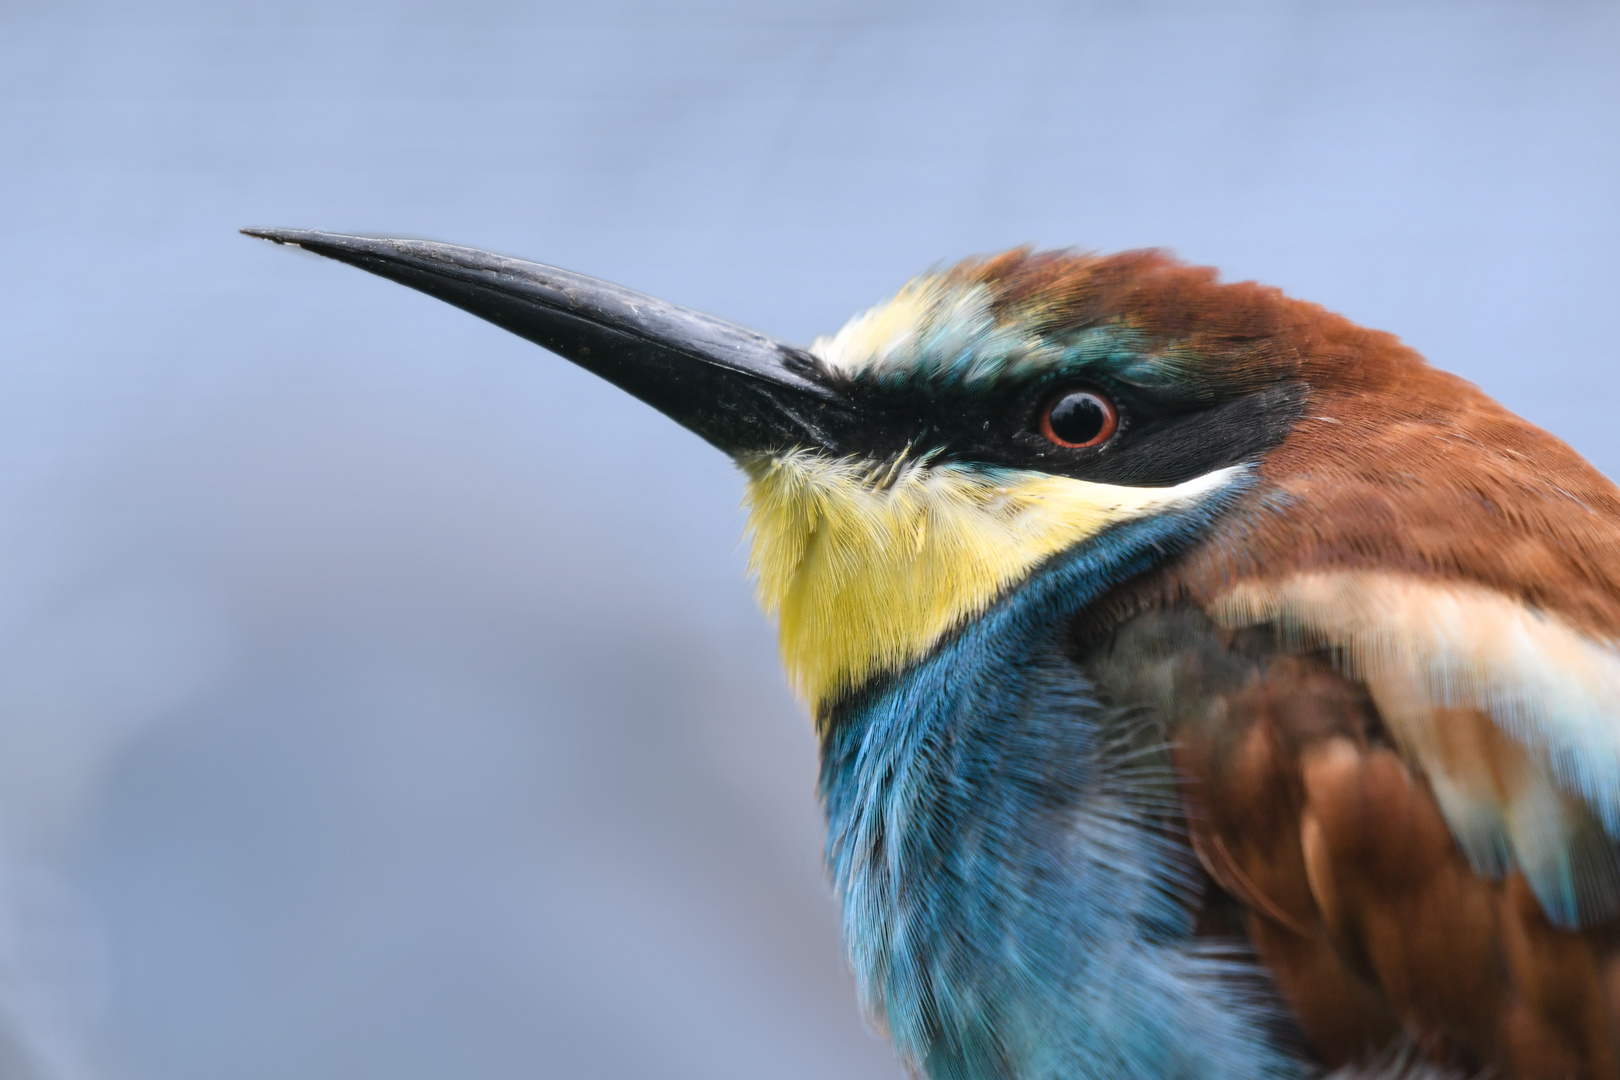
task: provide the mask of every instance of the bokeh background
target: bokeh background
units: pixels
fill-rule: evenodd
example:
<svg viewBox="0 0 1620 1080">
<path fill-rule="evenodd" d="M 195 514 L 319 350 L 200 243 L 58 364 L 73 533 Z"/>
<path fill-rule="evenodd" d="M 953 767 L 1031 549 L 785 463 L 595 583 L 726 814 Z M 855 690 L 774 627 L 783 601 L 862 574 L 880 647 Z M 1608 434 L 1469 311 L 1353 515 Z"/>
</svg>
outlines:
<svg viewBox="0 0 1620 1080">
<path fill-rule="evenodd" d="M 820 869 L 812 736 L 776 669 L 772 630 L 753 607 L 739 542 L 739 479 L 722 458 L 663 418 L 530 345 L 397 285 L 235 235 L 241 225 L 283 225 L 447 240 L 562 264 L 805 343 L 934 263 L 1025 242 L 1116 249 L 1160 244 L 1389 329 L 1565 437 L 1612 475 L 1620 469 L 1615 324 L 1620 303 L 1620 4 L 1609 2 L 900 2 L 896 0 L 454 2 L 0 0 L 0 1076 L 9 1080 L 899 1078 L 891 1053 L 860 1022 Z"/>
</svg>

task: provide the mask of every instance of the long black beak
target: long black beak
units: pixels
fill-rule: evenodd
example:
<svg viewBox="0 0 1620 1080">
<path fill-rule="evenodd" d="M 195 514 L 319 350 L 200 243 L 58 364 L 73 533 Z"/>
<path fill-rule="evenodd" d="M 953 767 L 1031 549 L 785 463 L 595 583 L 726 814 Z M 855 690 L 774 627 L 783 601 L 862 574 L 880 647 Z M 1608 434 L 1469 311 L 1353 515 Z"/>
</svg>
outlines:
<svg viewBox="0 0 1620 1080">
<path fill-rule="evenodd" d="M 854 416 L 843 396 L 817 378 L 818 366 L 809 354 L 733 324 L 615 285 L 545 265 L 508 258 L 475 249 L 422 241 L 360 237 L 304 230 L 248 228 L 241 232 L 281 244 L 290 244 L 363 269 L 437 297 L 561 355 L 646 402 L 731 455 L 813 446 L 837 451 L 837 432 L 848 431 Z"/>
</svg>

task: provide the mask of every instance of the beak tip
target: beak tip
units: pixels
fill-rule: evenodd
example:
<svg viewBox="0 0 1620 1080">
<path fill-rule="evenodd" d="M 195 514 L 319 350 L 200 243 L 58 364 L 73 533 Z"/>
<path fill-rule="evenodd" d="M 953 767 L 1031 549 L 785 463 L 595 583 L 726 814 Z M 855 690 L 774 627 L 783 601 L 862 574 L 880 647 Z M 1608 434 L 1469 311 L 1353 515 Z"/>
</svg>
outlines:
<svg viewBox="0 0 1620 1080">
<path fill-rule="evenodd" d="M 318 231 L 284 228 L 256 227 L 245 227 L 238 230 L 243 235 L 264 240 L 280 245 L 302 247 L 308 241 L 324 235 Z"/>
</svg>

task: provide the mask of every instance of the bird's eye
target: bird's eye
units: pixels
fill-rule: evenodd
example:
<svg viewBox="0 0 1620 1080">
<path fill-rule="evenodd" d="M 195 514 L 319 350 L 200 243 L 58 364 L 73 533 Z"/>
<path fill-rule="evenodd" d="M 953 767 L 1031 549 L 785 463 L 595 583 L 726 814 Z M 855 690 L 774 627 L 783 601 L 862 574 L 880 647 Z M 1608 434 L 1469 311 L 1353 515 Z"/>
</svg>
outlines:
<svg viewBox="0 0 1620 1080">
<path fill-rule="evenodd" d="M 1046 407 L 1041 416 L 1040 426 L 1041 434 L 1055 444 L 1068 448 L 1087 448 L 1097 446 L 1107 441 L 1118 428 L 1118 412 L 1111 402 L 1092 390 L 1071 389 L 1058 393 Z"/>
</svg>

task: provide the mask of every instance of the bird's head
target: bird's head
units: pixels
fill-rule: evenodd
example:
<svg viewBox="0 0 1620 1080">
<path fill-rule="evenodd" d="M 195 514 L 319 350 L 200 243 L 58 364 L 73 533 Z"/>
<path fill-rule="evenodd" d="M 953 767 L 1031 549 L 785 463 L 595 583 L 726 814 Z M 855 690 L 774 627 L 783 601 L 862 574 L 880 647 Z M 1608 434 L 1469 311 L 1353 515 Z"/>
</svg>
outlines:
<svg viewBox="0 0 1620 1080">
<path fill-rule="evenodd" d="M 765 605 L 780 617 L 783 658 L 812 702 L 829 702 L 879 673 L 905 666 L 1052 556 L 1117 523 L 1208 498 L 1245 483 L 1252 469 L 1293 428 L 1306 398 L 1297 352 L 1281 329 L 1273 295 L 1253 287 L 1222 290 L 1208 274 L 1149 251 L 1104 258 L 1018 251 L 915 278 L 893 297 L 812 344 L 804 369 L 849 405 L 846 427 L 816 444 L 787 439 L 735 455 L 748 476 L 753 563 Z"/>
<path fill-rule="evenodd" d="M 356 265 L 439 297 L 558 352 L 663 411 L 733 457 L 747 476 L 752 559 L 763 603 L 780 621 L 782 651 L 791 676 L 818 713 L 871 680 L 912 663 L 1052 557 L 1120 523 L 1248 492 L 1247 504 L 1282 508 L 1280 517 L 1216 545 L 1224 562 L 1213 575 L 1231 580 L 1271 550 L 1297 560 L 1327 544 L 1342 557 L 1403 546 L 1398 527 L 1319 497 L 1319 488 L 1353 493 L 1370 445 L 1405 430 L 1403 418 L 1491 404 L 1468 385 L 1434 371 L 1392 339 L 1255 284 L 1218 284 L 1213 273 L 1150 251 L 1107 256 L 1015 251 L 918 277 L 893 297 L 803 350 L 653 298 L 564 271 L 449 245 L 283 230 L 247 231 Z M 1379 484 L 1387 484 L 1394 444 L 1382 446 Z M 1323 512 L 1288 514 L 1290 500 Z M 1413 549 L 1410 560 L 1422 563 L 1435 553 Z"/>
</svg>

